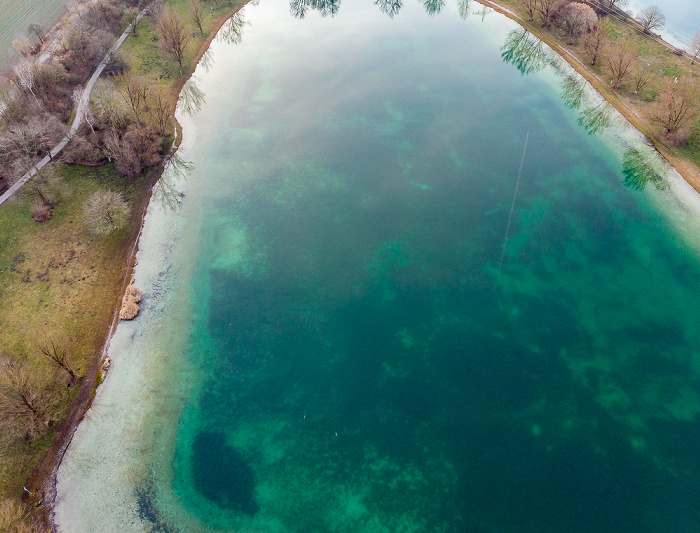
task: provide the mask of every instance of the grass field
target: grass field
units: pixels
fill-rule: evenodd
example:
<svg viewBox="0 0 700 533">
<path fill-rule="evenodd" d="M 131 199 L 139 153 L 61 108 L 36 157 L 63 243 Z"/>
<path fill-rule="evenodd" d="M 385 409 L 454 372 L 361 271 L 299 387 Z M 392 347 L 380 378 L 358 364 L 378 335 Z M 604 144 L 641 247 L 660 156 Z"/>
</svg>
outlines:
<svg viewBox="0 0 700 533">
<path fill-rule="evenodd" d="M 112 165 L 94 168 L 67 166 L 60 171 L 65 177 L 63 197 L 56 205 L 52 219 L 39 225 L 32 221 L 30 215 L 30 201 L 20 195 L 3 204 L 0 211 L 0 345 L 3 355 L 23 362 L 40 384 L 44 394 L 50 397 L 52 415 L 60 421 L 79 387 L 68 389 L 63 385 L 64 375 L 49 365 L 38 349 L 37 342 L 47 338 L 69 343 L 69 363 L 80 376 L 84 375 L 89 363 L 99 351 L 109 325 L 109 319 L 121 294 L 121 281 L 131 242 L 139 228 L 139 213 L 152 172 L 133 180 L 125 180 L 118 176 Z M 0 435 L 0 500 L 21 495 L 27 474 L 46 454 L 60 423 L 37 441 L 29 441 L 7 434 Z M 91 234 L 83 222 L 81 208 L 86 199 L 93 191 L 108 188 L 121 191 L 128 200 L 134 214 L 127 227 L 105 237 Z"/>
<path fill-rule="evenodd" d="M 66 10 L 61 0 L 0 0 L 0 73 L 6 69 L 10 60 L 17 56 L 12 47 L 13 40 L 23 37 L 28 38 L 27 26 L 32 23 L 42 24 L 47 29 L 51 27 Z"/>
</svg>

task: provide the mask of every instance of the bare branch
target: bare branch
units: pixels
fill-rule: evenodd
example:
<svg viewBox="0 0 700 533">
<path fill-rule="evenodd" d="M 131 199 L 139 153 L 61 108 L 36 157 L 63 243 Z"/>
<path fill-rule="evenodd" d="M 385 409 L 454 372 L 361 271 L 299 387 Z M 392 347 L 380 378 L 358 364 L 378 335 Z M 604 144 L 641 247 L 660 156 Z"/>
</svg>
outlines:
<svg viewBox="0 0 700 533">
<path fill-rule="evenodd" d="M 645 33 L 649 33 L 653 30 L 662 28 L 665 24 L 665 17 L 658 6 L 653 5 L 646 8 L 641 11 L 639 21 L 642 26 Z"/>
<path fill-rule="evenodd" d="M 693 80 L 682 80 L 666 77 L 664 85 L 660 92 L 657 96 L 651 110 L 651 120 L 661 127 L 663 136 L 674 142 L 680 142 L 686 138 L 695 119 L 700 113 L 700 86 Z"/>
<path fill-rule="evenodd" d="M 203 5 L 201 0 L 188 0 L 187 5 L 188 15 L 190 19 L 196 26 L 200 30 L 200 34 L 204 35 L 203 34 L 203 30 L 204 14 Z"/>
<path fill-rule="evenodd" d="M 691 64 L 693 64 L 700 54 L 700 31 L 698 31 L 692 41 L 688 51 L 691 55 L 693 59 L 692 58 Z"/>
<path fill-rule="evenodd" d="M 53 340 L 46 340 L 38 345 L 40 352 L 54 365 L 65 371 L 69 377 L 68 388 L 77 381 L 77 375 L 70 365 L 68 359 L 69 352 L 65 344 L 57 343 Z"/>
<path fill-rule="evenodd" d="M 184 51 L 189 41 L 190 36 L 185 23 L 182 17 L 178 11 L 169 6 L 163 9 L 157 20 L 157 28 L 160 35 L 164 42 L 166 49 L 181 66 L 184 55 Z"/>
<path fill-rule="evenodd" d="M 617 43 L 608 50 L 605 59 L 605 63 L 608 72 L 612 77 L 612 88 L 619 89 L 630 72 L 631 66 L 637 57 L 637 51 L 629 42 L 624 41 L 621 43 Z"/>
<path fill-rule="evenodd" d="M 40 396 L 38 387 L 23 367 L 15 361 L 9 359 L 0 360 L 0 426 L 14 434 L 31 440 L 46 427 L 48 420 L 45 403 Z"/>
</svg>

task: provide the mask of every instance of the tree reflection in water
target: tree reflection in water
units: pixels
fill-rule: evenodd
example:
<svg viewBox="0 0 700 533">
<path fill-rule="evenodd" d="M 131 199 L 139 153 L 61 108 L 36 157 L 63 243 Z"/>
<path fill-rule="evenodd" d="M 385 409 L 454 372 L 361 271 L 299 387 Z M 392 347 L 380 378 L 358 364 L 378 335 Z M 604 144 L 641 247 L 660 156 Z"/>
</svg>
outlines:
<svg viewBox="0 0 700 533">
<path fill-rule="evenodd" d="M 193 75 L 185 84 L 180 94 L 178 105 L 181 111 L 191 116 L 200 111 L 206 100 L 205 96 L 202 90 L 198 87 L 196 78 Z"/>
<path fill-rule="evenodd" d="M 329 16 L 333 17 L 338 13 L 340 6 L 340 0 L 290 0 L 290 10 L 292 15 L 297 18 L 303 19 L 308 11 L 309 9 L 316 10 L 324 17 Z"/>
<path fill-rule="evenodd" d="M 583 110 L 579 113 L 578 124 L 582 126 L 590 134 L 595 134 L 600 133 L 611 125 L 612 125 L 615 119 L 615 110 L 613 106 L 604 100 L 597 104 Z"/>
<path fill-rule="evenodd" d="M 501 49 L 502 51 L 501 57 L 507 63 L 513 64 L 523 75 L 537 72 L 545 68 L 549 62 L 551 52 L 544 44 L 544 43 L 524 28 L 520 28 L 509 32 Z"/>
<path fill-rule="evenodd" d="M 214 64 L 213 55 L 209 47 L 202 55 L 200 59 L 199 63 L 206 72 L 209 73 Z"/>
<path fill-rule="evenodd" d="M 224 23 L 217 36 L 218 41 L 233 45 L 238 45 L 242 41 L 243 29 L 247 23 L 244 17 L 243 9 L 241 9 Z"/>
<path fill-rule="evenodd" d="M 648 183 L 652 183 L 658 190 L 666 190 L 669 186 L 668 181 L 661 174 L 658 170 L 658 161 L 654 153 L 650 152 L 646 154 L 636 149 L 632 148 L 625 152 L 623 159 L 623 184 L 635 190 L 643 190 Z"/>
<path fill-rule="evenodd" d="M 586 79 L 574 72 L 570 72 L 562 74 L 561 88 L 562 92 L 561 96 L 566 106 L 571 109 L 578 110 L 586 98 L 587 86 Z"/>
<path fill-rule="evenodd" d="M 194 168 L 194 164 L 179 156 L 176 151 L 166 163 L 166 168 L 161 177 L 155 185 L 153 193 L 154 198 L 160 205 L 164 211 L 174 211 L 180 207 L 185 194 L 179 189 L 178 185 L 187 180 L 189 176 Z"/>
<path fill-rule="evenodd" d="M 445 4 L 445 0 L 422 0 L 422 3 L 427 13 L 431 16 L 441 13 L 439 12 L 444 8 Z"/>
<path fill-rule="evenodd" d="M 385 14 L 392 18 L 399 13 L 400 10 L 403 6 L 403 0 L 375 0 L 374 4 L 379 7 L 380 11 Z"/>
<path fill-rule="evenodd" d="M 458 11 L 460 16 L 464 21 L 467 18 L 470 12 L 469 9 L 469 0 L 458 0 Z"/>
</svg>

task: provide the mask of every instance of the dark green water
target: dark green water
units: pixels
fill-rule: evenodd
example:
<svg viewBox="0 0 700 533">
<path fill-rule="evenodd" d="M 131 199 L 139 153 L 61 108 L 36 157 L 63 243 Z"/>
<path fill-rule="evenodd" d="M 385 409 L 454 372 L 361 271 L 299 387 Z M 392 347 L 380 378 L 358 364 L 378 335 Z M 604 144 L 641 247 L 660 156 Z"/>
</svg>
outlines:
<svg viewBox="0 0 700 533">
<path fill-rule="evenodd" d="M 518 26 L 493 12 L 482 16 L 454 5 L 407 3 L 392 19 L 369 1 L 345 1 L 331 18 L 310 7 L 303 18 L 292 17 L 285 2 L 265 0 L 247 8 L 240 45 L 215 44 L 211 71 L 197 74 L 206 103 L 185 128 L 187 155 L 194 164 L 184 209 L 197 229 L 198 248 L 189 285 L 192 309 L 185 357 L 197 371 L 182 378 L 200 384 L 184 410 L 168 417 L 178 427 L 173 457 L 160 458 L 173 472 L 154 494 L 174 492 L 157 512 L 142 494 L 139 515 L 166 531 L 217 531 L 692 532 L 700 522 L 700 396 L 697 304 L 700 293 L 700 265 L 697 251 L 674 225 L 678 217 L 664 178 L 638 141 L 569 71 L 517 32 Z M 504 242 L 521 161 L 522 169 L 504 253 Z"/>
</svg>

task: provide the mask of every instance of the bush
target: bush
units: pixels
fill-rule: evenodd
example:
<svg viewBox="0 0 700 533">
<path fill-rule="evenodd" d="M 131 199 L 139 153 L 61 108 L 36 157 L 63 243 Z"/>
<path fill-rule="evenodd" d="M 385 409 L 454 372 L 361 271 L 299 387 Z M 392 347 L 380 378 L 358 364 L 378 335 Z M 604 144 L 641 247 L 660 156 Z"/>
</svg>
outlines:
<svg viewBox="0 0 700 533">
<path fill-rule="evenodd" d="M 83 213 L 84 221 L 87 225 L 92 233 L 99 235 L 106 235 L 125 226 L 130 216 L 130 210 L 121 193 L 110 190 L 98 191 L 90 196 L 83 206 Z"/>
<path fill-rule="evenodd" d="M 65 163 L 72 164 L 77 164 L 87 166 L 97 166 L 106 162 L 106 158 L 99 145 L 99 141 L 96 135 L 89 132 L 89 129 L 87 134 L 74 136 L 70 143 L 66 147 L 63 152 L 62 158 Z"/>
<path fill-rule="evenodd" d="M 40 223 L 46 221 L 50 219 L 52 215 L 51 207 L 47 205 L 41 201 L 36 201 L 31 208 L 31 215 L 33 220 Z"/>
</svg>

